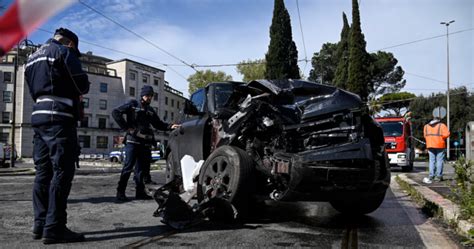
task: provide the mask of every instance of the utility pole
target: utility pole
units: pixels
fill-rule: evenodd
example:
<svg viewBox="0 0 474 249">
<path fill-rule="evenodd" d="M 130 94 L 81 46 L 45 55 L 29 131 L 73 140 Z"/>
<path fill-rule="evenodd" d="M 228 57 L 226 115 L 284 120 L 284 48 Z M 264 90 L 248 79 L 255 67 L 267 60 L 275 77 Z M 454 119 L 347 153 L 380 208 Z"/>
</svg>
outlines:
<svg viewBox="0 0 474 249">
<path fill-rule="evenodd" d="M 11 133 L 10 131 L 11 139 L 10 162 L 10 167 L 15 167 L 15 125 L 16 99 L 16 92 L 17 78 L 18 68 L 19 52 L 19 48 L 20 44 L 18 43 L 17 42 L 16 55 L 14 61 L 14 73 L 13 82 L 12 101 L 12 105 L 11 126 Z"/>
<path fill-rule="evenodd" d="M 448 22 L 443 22 L 439 23 L 446 26 L 447 50 L 447 127 L 450 132 L 450 75 L 449 56 L 449 26 L 450 24 L 455 22 L 455 20 L 452 20 Z M 450 139 L 448 136 L 447 141 L 447 160 L 451 159 L 450 158 Z"/>
</svg>

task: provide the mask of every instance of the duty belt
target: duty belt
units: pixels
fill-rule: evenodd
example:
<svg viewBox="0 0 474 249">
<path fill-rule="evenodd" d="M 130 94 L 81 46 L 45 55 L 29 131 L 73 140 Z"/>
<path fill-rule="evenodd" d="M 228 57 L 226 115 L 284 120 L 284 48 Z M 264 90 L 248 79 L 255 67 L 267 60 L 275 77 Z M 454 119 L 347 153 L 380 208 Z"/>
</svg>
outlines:
<svg viewBox="0 0 474 249">
<path fill-rule="evenodd" d="M 131 135 L 145 140 L 152 140 L 154 139 L 154 135 L 144 134 L 139 131 Z"/>
</svg>

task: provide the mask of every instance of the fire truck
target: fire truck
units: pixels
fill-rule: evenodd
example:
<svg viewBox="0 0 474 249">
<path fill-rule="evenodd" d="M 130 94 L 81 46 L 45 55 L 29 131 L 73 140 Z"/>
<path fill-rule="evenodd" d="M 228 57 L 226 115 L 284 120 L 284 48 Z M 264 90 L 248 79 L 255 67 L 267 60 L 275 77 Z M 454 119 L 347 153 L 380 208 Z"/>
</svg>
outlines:
<svg viewBox="0 0 474 249">
<path fill-rule="evenodd" d="M 386 151 L 388 155 L 390 166 L 397 166 L 401 167 L 403 171 L 413 171 L 413 164 L 415 156 L 414 143 L 412 137 L 412 127 L 409 116 L 404 117 L 388 117 L 376 118 L 375 120 L 380 123 L 383 129 Z"/>
</svg>

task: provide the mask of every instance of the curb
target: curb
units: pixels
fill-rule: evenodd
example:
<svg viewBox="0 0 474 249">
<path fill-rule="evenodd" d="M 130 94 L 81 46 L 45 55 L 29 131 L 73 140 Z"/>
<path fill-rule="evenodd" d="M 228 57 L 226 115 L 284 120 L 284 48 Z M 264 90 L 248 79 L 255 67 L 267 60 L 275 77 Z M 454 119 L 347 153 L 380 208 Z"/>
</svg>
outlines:
<svg viewBox="0 0 474 249">
<path fill-rule="evenodd" d="M 456 231 L 459 235 L 463 236 L 469 239 L 474 239 L 472 233 L 474 230 L 474 224 L 466 220 L 459 219 L 460 210 L 458 205 L 449 200 L 445 198 L 441 195 L 432 190 L 427 187 L 423 186 L 407 177 L 406 174 L 399 174 L 397 178 L 395 178 L 405 183 L 401 185 L 404 189 L 407 187 L 421 197 L 424 202 L 423 209 L 428 209 L 432 213 L 438 214 L 438 215 L 446 224 L 454 226 Z"/>
</svg>

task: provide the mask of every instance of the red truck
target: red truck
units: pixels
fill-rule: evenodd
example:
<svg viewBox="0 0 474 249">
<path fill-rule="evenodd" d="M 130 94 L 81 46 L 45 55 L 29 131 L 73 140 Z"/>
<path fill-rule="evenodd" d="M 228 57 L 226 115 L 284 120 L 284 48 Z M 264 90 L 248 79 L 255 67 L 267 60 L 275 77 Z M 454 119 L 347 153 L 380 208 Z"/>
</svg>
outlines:
<svg viewBox="0 0 474 249">
<path fill-rule="evenodd" d="M 375 119 L 382 127 L 384 134 L 385 146 L 389 159 L 390 166 L 400 166 L 403 171 L 413 171 L 413 164 L 415 156 L 414 144 L 412 138 L 412 127 L 411 123 L 408 118 L 402 117 L 384 117 L 382 118 L 377 118 Z"/>
</svg>

